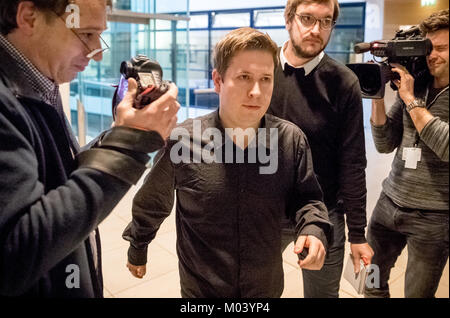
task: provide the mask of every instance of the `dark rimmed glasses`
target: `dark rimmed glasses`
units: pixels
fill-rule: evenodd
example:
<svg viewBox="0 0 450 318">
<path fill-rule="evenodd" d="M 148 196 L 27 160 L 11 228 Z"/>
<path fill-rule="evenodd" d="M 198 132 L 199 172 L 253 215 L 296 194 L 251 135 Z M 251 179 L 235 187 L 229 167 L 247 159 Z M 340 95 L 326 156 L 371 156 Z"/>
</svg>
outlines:
<svg viewBox="0 0 450 318">
<path fill-rule="evenodd" d="M 328 30 L 334 27 L 336 23 L 332 18 L 327 18 L 319 19 L 311 15 L 307 14 L 295 14 L 299 20 L 302 25 L 307 28 L 314 27 L 316 24 L 318 20 L 319 22 L 320 28 L 323 30 Z"/>
<path fill-rule="evenodd" d="M 110 49 L 109 45 L 106 42 L 101 36 L 101 35 L 96 33 L 92 33 L 99 37 L 101 41 L 103 44 L 101 48 L 91 49 L 87 43 L 86 42 L 90 40 L 88 38 L 87 41 L 83 40 L 81 35 L 76 31 L 75 32 L 74 28 L 67 27 L 66 22 L 64 19 L 55 12 L 52 12 L 57 15 L 60 20 L 65 24 L 67 28 L 71 30 L 74 35 L 80 40 L 85 47 L 89 53 L 86 56 L 86 58 L 91 59 L 93 59 L 96 55 L 104 52 Z"/>
</svg>

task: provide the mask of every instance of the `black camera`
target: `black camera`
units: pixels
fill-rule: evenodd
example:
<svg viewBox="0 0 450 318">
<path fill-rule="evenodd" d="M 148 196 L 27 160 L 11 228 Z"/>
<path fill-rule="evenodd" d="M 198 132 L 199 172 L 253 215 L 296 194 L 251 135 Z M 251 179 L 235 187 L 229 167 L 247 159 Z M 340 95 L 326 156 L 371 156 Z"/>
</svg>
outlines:
<svg viewBox="0 0 450 318">
<path fill-rule="evenodd" d="M 370 52 L 373 56 L 385 58 L 383 61 L 364 63 L 352 63 L 347 65 L 357 76 L 359 80 L 363 98 L 371 98 L 376 99 L 384 97 L 386 82 L 391 81 L 390 87 L 395 90 L 398 89 L 392 81 L 399 78 L 398 74 L 391 71 L 390 63 L 397 63 L 403 65 L 416 80 L 428 80 L 430 75 L 427 66 L 426 57 L 432 52 L 432 44 L 430 40 L 422 37 L 419 28 L 416 26 L 405 31 L 400 29 L 393 40 L 386 40 L 376 41 L 369 43 L 360 43 L 355 45 L 354 49 L 355 53 L 361 53 Z"/>
<path fill-rule="evenodd" d="M 121 77 L 113 98 L 112 108 L 112 112 L 114 119 L 117 106 L 124 98 L 128 90 L 128 79 L 131 77 L 135 79 L 138 85 L 136 97 L 133 107 L 140 109 L 154 101 L 168 91 L 170 82 L 162 80 L 163 72 L 159 62 L 144 55 L 138 55 L 129 61 L 122 61 L 120 68 Z"/>
</svg>

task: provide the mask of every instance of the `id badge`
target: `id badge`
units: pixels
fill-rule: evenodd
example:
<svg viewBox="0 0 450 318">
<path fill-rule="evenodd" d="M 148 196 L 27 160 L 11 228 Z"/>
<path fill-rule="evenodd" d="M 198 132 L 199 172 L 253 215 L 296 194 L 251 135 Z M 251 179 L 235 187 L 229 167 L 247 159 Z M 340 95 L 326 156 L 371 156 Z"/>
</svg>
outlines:
<svg viewBox="0 0 450 318">
<path fill-rule="evenodd" d="M 421 161 L 421 148 L 413 147 L 403 148 L 403 153 L 402 158 L 405 162 L 405 168 L 410 169 L 417 169 L 417 162 Z"/>
</svg>

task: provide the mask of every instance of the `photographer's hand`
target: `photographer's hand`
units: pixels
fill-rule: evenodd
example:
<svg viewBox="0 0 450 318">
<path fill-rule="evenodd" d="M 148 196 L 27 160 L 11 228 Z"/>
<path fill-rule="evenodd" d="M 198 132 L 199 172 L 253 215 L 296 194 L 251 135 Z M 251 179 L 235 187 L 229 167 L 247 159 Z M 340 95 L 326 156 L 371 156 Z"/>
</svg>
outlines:
<svg viewBox="0 0 450 318">
<path fill-rule="evenodd" d="M 399 95 L 405 104 L 405 105 L 409 105 L 415 99 L 414 90 L 414 77 L 409 73 L 405 67 L 397 63 L 393 63 L 390 65 L 394 66 L 391 71 L 398 73 L 400 77 L 400 80 L 393 80 L 394 84 L 397 86 Z"/>
<path fill-rule="evenodd" d="M 138 129 L 150 131 L 150 130 L 158 132 L 163 139 L 167 139 L 177 122 L 177 118 L 176 114 L 181 107 L 177 101 L 178 89 L 175 84 L 171 84 L 169 89 L 165 94 L 155 101 L 148 105 L 140 109 L 133 108 L 133 104 L 136 96 L 137 88 L 137 83 L 132 77 L 128 81 L 128 91 L 121 103 L 117 106 L 115 126 L 125 126 Z"/>
<path fill-rule="evenodd" d="M 407 106 L 408 105 L 413 102 L 416 98 L 414 94 L 414 79 L 412 75 L 403 66 L 398 64 L 392 63 L 393 68 L 392 71 L 397 73 L 400 75 L 400 79 L 393 82 L 398 88 L 399 96 Z M 410 110 L 409 114 L 419 134 L 421 133 L 423 129 L 434 116 L 425 108 L 421 107 L 417 107 Z"/>
</svg>

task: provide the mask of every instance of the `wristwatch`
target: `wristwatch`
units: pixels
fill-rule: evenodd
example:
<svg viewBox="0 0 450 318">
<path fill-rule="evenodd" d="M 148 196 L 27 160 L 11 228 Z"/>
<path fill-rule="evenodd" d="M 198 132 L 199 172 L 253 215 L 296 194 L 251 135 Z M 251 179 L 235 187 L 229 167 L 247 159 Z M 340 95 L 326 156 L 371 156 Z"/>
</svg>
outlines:
<svg viewBox="0 0 450 318">
<path fill-rule="evenodd" d="M 408 113 L 413 109 L 417 107 L 425 108 L 426 106 L 425 100 L 421 99 L 415 98 L 412 102 L 407 105 L 406 104 L 406 109 L 408 112 Z"/>
</svg>

